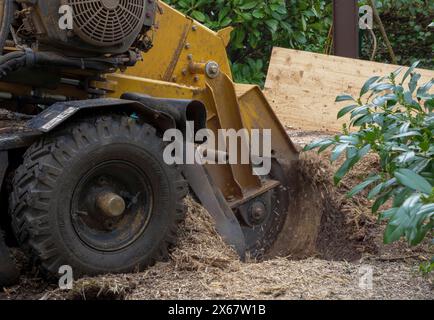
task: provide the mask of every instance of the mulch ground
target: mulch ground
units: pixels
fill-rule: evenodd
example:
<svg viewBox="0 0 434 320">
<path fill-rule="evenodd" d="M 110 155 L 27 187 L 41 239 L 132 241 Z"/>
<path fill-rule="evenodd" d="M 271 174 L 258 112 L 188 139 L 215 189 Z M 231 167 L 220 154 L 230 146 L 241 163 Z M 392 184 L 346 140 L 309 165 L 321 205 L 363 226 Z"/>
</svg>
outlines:
<svg viewBox="0 0 434 320">
<path fill-rule="evenodd" d="M 432 245 L 427 243 L 415 248 L 409 248 L 404 242 L 388 246 L 382 244 L 383 225 L 379 224 L 368 208 L 372 204 L 361 195 L 353 199 L 348 199 L 345 194 L 378 166 L 378 160 L 372 155 L 354 170 L 339 186 L 333 186 L 331 178 L 338 163 L 332 165 L 327 159 L 327 155 L 319 156 L 313 153 L 303 154 L 298 170 L 297 192 L 292 199 L 305 218 L 299 224 L 306 229 L 295 236 L 303 237 L 305 250 L 294 250 L 292 226 L 286 225 L 268 260 L 241 263 L 232 249 L 225 244 L 216 232 L 212 220 L 207 212 L 190 198 L 187 199 L 188 213 L 186 220 L 180 231 L 180 240 L 169 261 L 155 265 L 143 273 L 87 278 L 76 281 L 73 290 L 61 291 L 41 278 L 32 266 L 27 263 L 20 252 L 15 252 L 25 271 L 19 285 L 6 289 L 0 295 L 0 299 L 66 299 L 77 300 L 170 299 L 430 299 L 434 298 L 433 275 L 423 276 L 419 271 L 419 264 L 431 258 L 434 253 Z M 290 132 L 295 142 L 303 145 L 323 135 L 322 133 L 310 133 Z M 372 274 L 372 287 L 363 282 L 364 276 Z"/>
</svg>

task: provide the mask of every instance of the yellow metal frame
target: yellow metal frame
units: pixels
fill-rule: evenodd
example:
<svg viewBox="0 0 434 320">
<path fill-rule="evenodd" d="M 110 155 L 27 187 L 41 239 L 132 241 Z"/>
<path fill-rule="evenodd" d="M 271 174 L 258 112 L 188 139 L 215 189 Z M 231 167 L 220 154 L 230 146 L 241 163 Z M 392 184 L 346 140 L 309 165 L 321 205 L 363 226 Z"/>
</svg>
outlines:
<svg viewBox="0 0 434 320">
<path fill-rule="evenodd" d="M 201 101 L 207 108 L 207 127 L 217 133 L 217 129 L 271 129 L 273 156 L 282 164 L 287 167 L 299 156 L 296 150 L 259 87 L 251 85 L 235 84 L 232 77 L 230 65 L 226 50 L 233 29 L 229 27 L 217 32 L 211 30 L 160 1 L 159 5 L 160 9 L 152 32 L 154 47 L 144 55 L 142 61 L 122 72 L 106 75 L 104 80 L 91 82 L 90 86 L 107 92 L 106 97 L 120 98 L 124 93 L 139 93 L 162 98 L 189 99 Z M 262 184 L 258 177 L 254 176 L 251 165 L 209 165 L 208 170 L 217 186 L 232 206 L 267 191 L 267 186 Z M 80 100 L 88 97 L 86 91 L 66 85 L 61 85 L 57 88 L 46 89 L 47 94 L 60 94 Z M 31 95 L 32 86 L 0 82 L 1 90 L 17 95 Z M 212 79 L 206 75 L 205 66 L 210 61 L 217 63 L 220 71 L 217 77 Z M 247 148 L 239 142 L 241 148 Z"/>
<path fill-rule="evenodd" d="M 204 103 L 208 112 L 207 127 L 215 131 L 222 129 L 272 129 L 272 148 L 274 157 L 282 164 L 288 165 L 299 156 L 296 150 L 259 87 L 251 85 L 241 85 L 233 83 L 229 60 L 226 51 L 226 47 L 230 39 L 231 28 L 226 28 L 217 33 L 211 30 L 160 1 L 162 13 L 158 15 L 154 32 L 154 47 L 144 55 L 143 61 L 121 73 L 107 75 L 107 81 L 94 84 L 109 91 L 108 97 L 118 98 L 126 92 L 144 93 L 156 97 L 199 100 Z M 262 188 L 261 181 L 253 174 L 251 165 L 211 165 L 207 168 L 215 182 L 229 202 L 237 203 L 259 192 Z M 208 78 L 204 72 L 197 72 L 191 65 L 203 65 L 210 61 L 216 61 L 220 67 L 220 75 L 214 79 Z"/>
</svg>

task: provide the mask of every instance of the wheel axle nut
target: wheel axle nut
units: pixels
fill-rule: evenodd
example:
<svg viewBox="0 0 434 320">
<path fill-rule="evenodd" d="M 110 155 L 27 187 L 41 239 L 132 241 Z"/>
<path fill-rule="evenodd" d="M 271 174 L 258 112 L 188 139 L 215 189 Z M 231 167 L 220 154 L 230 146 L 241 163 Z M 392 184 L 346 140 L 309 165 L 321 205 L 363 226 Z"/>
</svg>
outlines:
<svg viewBox="0 0 434 320">
<path fill-rule="evenodd" d="M 205 72 L 208 77 L 212 79 L 214 79 L 218 77 L 220 73 L 220 67 L 218 63 L 214 61 L 210 61 L 206 64 L 205 68 Z"/>
<path fill-rule="evenodd" d="M 265 219 L 266 215 L 266 208 L 264 204 L 262 202 L 258 201 L 259 202 L 255 202 L 251 207 L 250 211 L 250 215 L 253 221 L 257 223 L 260 222 L 261 222 Z"/>
<path fill-rule="evenodd" d="M 101 194 L 97 196 L 96 201 L 98 207 L 103 213 L 109 217 L 114 218 L 121 216 L 124 212 L 126 208 L 125 202 L 122 197 L 114 193 L 107 192 Z"/>
</svg>

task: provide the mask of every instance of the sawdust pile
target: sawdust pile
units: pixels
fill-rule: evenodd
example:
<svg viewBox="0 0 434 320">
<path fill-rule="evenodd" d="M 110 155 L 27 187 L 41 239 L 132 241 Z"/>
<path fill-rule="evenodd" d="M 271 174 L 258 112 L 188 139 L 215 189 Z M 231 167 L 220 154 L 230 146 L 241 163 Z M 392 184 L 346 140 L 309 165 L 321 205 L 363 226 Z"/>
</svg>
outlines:
<svg viewBox="0 0 434 320">
<path fill-rule="evenodd" d="M 210 268 L 232 269 L 234 262 L 238 260 L 238 255 L 233 249 L 229 247 L 217 233 L 214 226 L 214 222 L 208 212 L 190 198 L 187 198 L 188 214 L 184 226 L 181 230 L 179 245 L 171 255 L 172 260 L 176 269 L 182 271 L 202 271 Z"/>
<path fill-rule="evenodd" d="M 346 194 L 379 168 L 379 160 L 377 156 L 373 155 L 369 155 L 350 172 L 337 187 L 332 183 L 333 179 L 333 174 L 342 163 L 342 158 L 338 163 L 331 165 L 325 158 L 329 159 L 329 154 L 325 154 L 320 159 L 319 163 L 321 166 L 322 175 L 322 179 L 326 179 L 324 187 L 329 196 L 325 204 L 325 212 L 323 216 L 317 244 L 318 250 L 320 250 L 323 258 L 330 259 L 342 259 L 349 260 L 358 259 L 365 253 L 376 254 L 379 248 L 375 242 L 376 235 L 382 232 L 380 227 L 377 223 L 377 217 L 372 214 L 370 209 L 373 203 L 366 199 L 367 191 L 349 199 Z"/>
<path fill-rule="evenodd" d="M 377 248 L 374 242 L 374 236 L 377 226 L 375 222 L 375 217 L 369 214 L 369 207 L 370 203 L 361 196 L 349 200 L 346 194 L 355 186 L 370 172 L 379 166 L 376 156 L 370 156 L 358 167 L 337 187 L 333 184 L 333 173 L 335 169 L 327 159 L 328 155 L 326 154 L 320 156 L 315 153 L 309 153 L 303 153 L 294 174 L 290 178 L 292 182 L 291 203 L 285 227 L 271 253 L 272 256 L 286 256 L 291 255 L 292 258 L 305 258 L 313 256 L 328 260 L 341 260 L 354 261 L 360 259 L 364 253 L 375 253 Z M 366 170 L 367 165 L 370 169 Z"/>
</svg>

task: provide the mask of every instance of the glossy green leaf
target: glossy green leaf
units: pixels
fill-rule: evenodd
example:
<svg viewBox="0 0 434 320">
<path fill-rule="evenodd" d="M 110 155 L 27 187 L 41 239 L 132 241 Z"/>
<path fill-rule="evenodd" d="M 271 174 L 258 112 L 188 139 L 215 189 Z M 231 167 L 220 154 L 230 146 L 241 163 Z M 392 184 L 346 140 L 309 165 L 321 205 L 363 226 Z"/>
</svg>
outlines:
<svg viewBox="0 0 434 320">
<path fill-rule="evenodd" d="M 352 197 L 358 194 L 364 190 L 369 186 L 375 182 L 376 182 L 381 179 L 381 176 L 377 175 L 372 177 L 371 177 L 366 180 L 357 186 L 352 189 L 347 195 L 348 197 Z"/>
<path fill-rule="evenodd" d="M 428 195 L 432 193 L 433 188 L 428 182 L 428 181 L 418 174 L 410 170 L 406 169 L 401 169 L 394 173 L 396 178 L 402 185 L 404 185 L 414 190 L 428 194 Z"/>
<path fill-rule="evenodd" d="M 360 97 L 363 97 L 367 92 L 368 94 L 370 87 L 381 77 L 377 76 L 374 76 L 367 80 L 365 84 L 363 86 L 360 93 Z"/>
<path fill-rule="evenodd" d="M 336 102 L 352 101 L 355 101 L 353 97 L 349 95 L 341 95 L 337 97 L 335 101 Z"/>
</svg>

